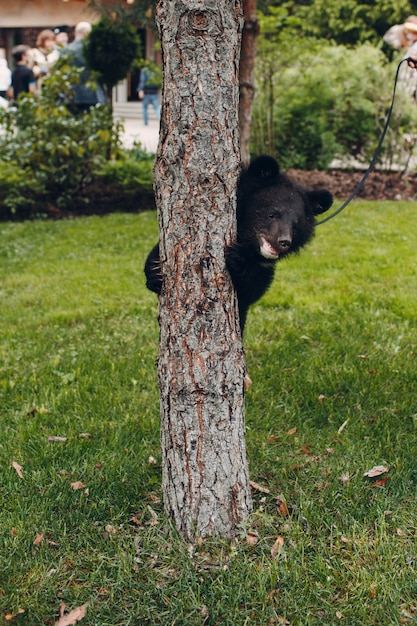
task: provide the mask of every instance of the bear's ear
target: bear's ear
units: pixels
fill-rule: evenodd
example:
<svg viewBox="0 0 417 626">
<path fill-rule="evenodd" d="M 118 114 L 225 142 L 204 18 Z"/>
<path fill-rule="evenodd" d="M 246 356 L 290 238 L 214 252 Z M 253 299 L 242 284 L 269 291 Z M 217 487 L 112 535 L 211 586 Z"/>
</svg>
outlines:
<svg viewBox="0 0 417 626">
<path fill-rule="evenodd" d="M 279 166 L 276 160 L 269 156 L 259 156 L 252 161 L 248 169 L 247 173 L 251 178 L 255 178 L 259 180 L 267 181 L 271 181 L 275 179 L 279 176 Z"/>
<path fill-rule="evenodd" d="M 333 202 L 333 196 L 329 191 L 325 190 L 320 190 L 316 191 L 312 191 L 308 192 L 308 198 L 310 203 L 313 210 L 313 215 L 318 215 L 327 211 L 331 206 Z"/>
</svg>

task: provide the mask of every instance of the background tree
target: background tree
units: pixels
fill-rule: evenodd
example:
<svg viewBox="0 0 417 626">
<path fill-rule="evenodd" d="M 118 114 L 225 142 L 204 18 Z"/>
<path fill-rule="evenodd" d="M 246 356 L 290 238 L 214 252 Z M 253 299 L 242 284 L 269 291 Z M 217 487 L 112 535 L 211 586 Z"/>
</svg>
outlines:
<svg viewBox="0 0 417 626">
<path fill-rule="evenodd" d="M 155 10 L 156 0 L 136 0 L 131 4 L 117 2 L 117 0 L 89 0 L 88 7 L 100 15 L 112 16 L 116 16 L 120 19 L 127 20 L 130 24 L 143 27 L 145 25 L 156 28 L 155 21 Z"/>
<path fill-rule="evenodd" d="M 290 16 L 300 18 L 300 25 L 298 36 L 321 38 L 334 41 L 339 44 L 351 45 L 366 42 L 382 45 L 382 36 L 390 26 L 396 23 L 401 23 L 411 14 L 417 13 L 417 2 L 413 0 L 384 0 L 384 2 L 358 0 L 292 0 L 285 2 L 278 0 L 270 0 L 269 5 L 283 8 L 287 10 Z M 263 9 L 266 9 L 267 3 L 263 2 Z"/>
<path fill-rule="evenodd" d="M 312 20 L 310 12 L 317 17 L 321 4 L 318 0 L 307 7 L 288 3 L 278 6 L 270 6 L 266 13 L 260 15 L 260 34 L 257 47 L 256 80 L 256 96 L 254 104 L 254 129 L 251 146 L 253 153 L 267 153 L 277 157 L 283 168 L 297 167 L 301 169 L 328 168 L 335 158 L 352 158 L 367 163 L 373 154 L 385 121 L 392 96 L 393 82 L 399 58 L 390 63 L 382 49 L 382 40 L 373 30 L 373 37 L 378 44 L 359 44 L 353 40 L 350 45 L 337 45 L 335 41 L 305 35 Z M 390 167 L 393 162 L 407 164 L 414 147 L 409 141 L 410 129 L 415 127 L 417 110 L 413 101 L 398 84 L 396 104 L 388 133 L 383 145 L 384 167 Z M 336 16 L 336 9 L 342 6 L 335 0 L 329 0 L 326 10 Z M 305 19 L 299 17 L 305 11 Z"/>
<path fill-rule="evenodd" d="M 256 80 L 255 104 L 257 125 L 255 141 L 251 146 L 258 149 L 262 148 L 261 152 L 267 154 L 274 155 L 276 149 L 274 116 L 276 95 L 276 89 L 279 84 L 280 74 L 294 63 L 299 53 L 303 51 L 304 42 L 299 36 L 300 20 L 290 14 L 288 7 L 271 7 L 266 14 L 260 15 L 260 36 L 258 40 L 255 76 Z"/>
<path fill-rule="evenodd" d="M 253 102 L 255 90 L 254 83 L 254 73 L 256 54 L 256 43 L 259 32 L 259 22 L 256 14 L 257 0 L 243 0 L 244 25 L 242 36 L 240 66 L 239 76 L 240 92 L 239 115 L 240 140 L 241 144 L 241 159 L 243 164 L 247 165 L 250 160 L 250 142 Z"/>
<path fill-rule="evenodd" d="M 259 31 L 259 24 L 256 13 L 257 5 L 257 0 L 243 0 L 244 25 L 242 37 L 240 71 L 239 75 L 240 89 L 239 123 L 241 139 L 241 155 L 243 163 L 247 163 L 250 158 L 249 150 L 254 92 L 254 71 L 256 52 L 256 42 Z M 137 26 L 144 25 L 151 27 L 155 26 L 154 16 L 155 12 L 155 0 L 139 0 L 129 5 L 113 3 L 109 4 L 102 0 L 90 0 L 89 7 L 111 20 L 116 16 L 120 22 L 126 22 Z M 264 1 L 260 3 L 265 9 L 268 2 Z"/>
<path fill-rule="evenodd" d="M 130 25 L 124 17 L 117 13 L 110 15 L 103 15 L 99 22 L 94 25 L 92 31 L 86 40 L 85 47 L 85 57 L 89 67 L 97 73 L 106 87 L 108 103 L 112 105 L 112 92 L 117 83 L 126 77 L 141 55 L 141 45 L 139 36 L 134 26 Z"/>
<path fill-rule="evenodd" d="M 239 167 L 238 98 L 238 77 L 242 7 L 240 0 L 201 0 L 198 5 L 190 0 L 159 0 L 156 13 L 163 54 L 164 77 L 161 132 L 155 172 L 156 199 L 160 226 L 160 250 L 164 284 L 160 297 L 160 343 L 158 369 L 161 394 L 161 441 L 163 465 L 163 489 L 165 509 L 185 539 L 193 540 L 195 536 L 216 535 L 230 537 L 236 534 L 239 523 L 246 520 L 252 508 L 246 459 L 243 405 L 245 365 L 232 285 L 225 267 L 225 247 L 234 238 L 236 185 Z"/>
</svg>

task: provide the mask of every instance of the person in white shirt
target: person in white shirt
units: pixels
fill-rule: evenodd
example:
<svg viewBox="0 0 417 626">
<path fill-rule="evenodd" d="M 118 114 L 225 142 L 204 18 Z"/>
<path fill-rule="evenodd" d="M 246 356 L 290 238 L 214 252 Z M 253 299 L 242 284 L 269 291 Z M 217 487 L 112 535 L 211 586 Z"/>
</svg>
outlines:
<svg viewBox="0 0 417 626">
<path fill-rule="evenodd" d="M 6 98 L 6 94 L 11 84 L 11 71 L 8 66 L 6 59 L 0 58 L 0 98 Z"/>
<path fill-rule="evenodd" d="M 48 74 L 52 65 L 59 59 L 59 52 L 56 48 L 56 44 L 55 35 L 52 30 L 46 29 L 39 33 L 36 42 L 36 47 L 31 50 L 31 55 L 32 69 L 37 80 L 37 90 L 40 91 L 42 84 L 42 78 Z"/>
</svg>

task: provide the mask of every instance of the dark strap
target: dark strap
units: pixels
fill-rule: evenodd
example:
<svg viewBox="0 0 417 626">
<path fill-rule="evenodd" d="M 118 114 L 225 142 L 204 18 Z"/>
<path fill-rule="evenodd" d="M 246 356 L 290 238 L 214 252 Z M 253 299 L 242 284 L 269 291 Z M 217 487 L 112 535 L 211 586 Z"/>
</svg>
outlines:
<svg viewBox="0 0 417 626">
<path fill-rule="evenodd" d="M 372 171 L 379 156 L 389 125 L 393 110 L 399 73 L 401 66 L 404 62 L 416 62 L 410 57 L 402 60 L 397 67 L 394 84 L 392 99 L 383 130 L 374 154 L 372 159 L 367 169 L 362 178 L 354 190 L 348 198 L 338 209 L 328 216 L 320 221 L 316 222 L 316 226 L 323 224 L 336 216 L 347 207 L 350 202 L 356 197 L 363 187 L 369 175 Z"/>
</svg>

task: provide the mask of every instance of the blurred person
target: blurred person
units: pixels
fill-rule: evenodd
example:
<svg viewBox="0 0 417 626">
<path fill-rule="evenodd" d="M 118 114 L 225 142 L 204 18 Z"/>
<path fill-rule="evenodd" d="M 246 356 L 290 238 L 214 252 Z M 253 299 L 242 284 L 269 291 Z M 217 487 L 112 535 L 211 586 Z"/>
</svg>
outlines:
<svg viewBox="0 0 417 626">
<path fill-rule="evenodd" d="M 74 85 L 73 96 L 70 107 L 74 113 L 83 113 L 96 105 L 105 103 L 106 99 L 103 87 L 99 85 L 94 89 L 86 85 L 93 80 L 91 71 L 87 68 L 83 50 L 84 42 L 92 30 L 92 25 L 88 22 L 79 22 L 75 28 L 75 39 L 63 49 L 60 56 L 61 60 L 75 67 L 84 68 L 81 77 L 80 82 Z"/>
<path fill-rule="evenodd" d="M 67 46 L 69 42 L 69 38 L 68 33 L 64 31 L 61 31 L 56 34 L 55 40 L 56 44 L 56 50 L 57 48 L 59 53 L 60 52 L 62 48 L 66 47 Z"/>
<path fill-rule="evenodd" d="M 415 71 L 417 68 L 417 23 L 413 22 L 406 22 L 404 25 L 405 35 L 408 45 L 407 50 L 403 58 L 405 59 L 409 58 L 408 65 L 400 75 L 401 81 L 407 92 L 416 100 L 417 98 L 417 75 Z"/>
<path fill-rule="evenodd" d="M 40 90 L 42 86 L 42 78 L 48 74 L 52 66 L 59 59 L 59 53 L 56 47 L 56 40 L 55 35 L 52 30 L 46 29 L 39 33 L 36 42 L 36 47 L 32 49 L 30 53 L 32 62 L 32 69 L 37 80 L 37 89 Z"/>
<path fill-rule="evenodd" d="M 409 46 L 407 35 L 407 31 L 406 24 L 417 23 L 417 16 L 411 14 L 406 20 L 404 24 L 395 24 L 384 34 L 383 38 L 384 42 L 391 46 L 397 50 L 406 50 Z"/>
<path fill-rule="evenodd" d="M 162 80 L 162 73 L 160 68 L 150 59 L 146 59 L 141 69 L 139 83 L 137 88 L 138 98 L 143 104 L 143 109 L 144 125 L 148 125 L 148 106 L 150 103 L 153 107 L 157 117 L 159 120 L 160 113 L 159 92 Z"/>
<path fill-rule="evenodd" d="M 8 66 L 6 58 L 0 58 L 0 97 L 6 98 L 6 94 L 11 84 L 11 71 Z"/>
<path fill-rule="evenodd" d="M 24 92 L 31 93 L 35 93 L 36 85 L 36 79 L 32 69 L 28 66 L 30 62 L 30 47 L 25 45 L 17 45 L 12 50 L 12 55 L 15 62 L 15 67 L 12 72 L 11 81 L 11 86 L 8 92 L 8 96 L 15 101 L 16 101 L 20 93 Z"/>
<path fill-rule="evenodd" d="M 405 56 L 417 59 L 417 22 L 406 22 L 404 25 L 404 31 L 405 35 L 407 52 Z"/>
</svg>

